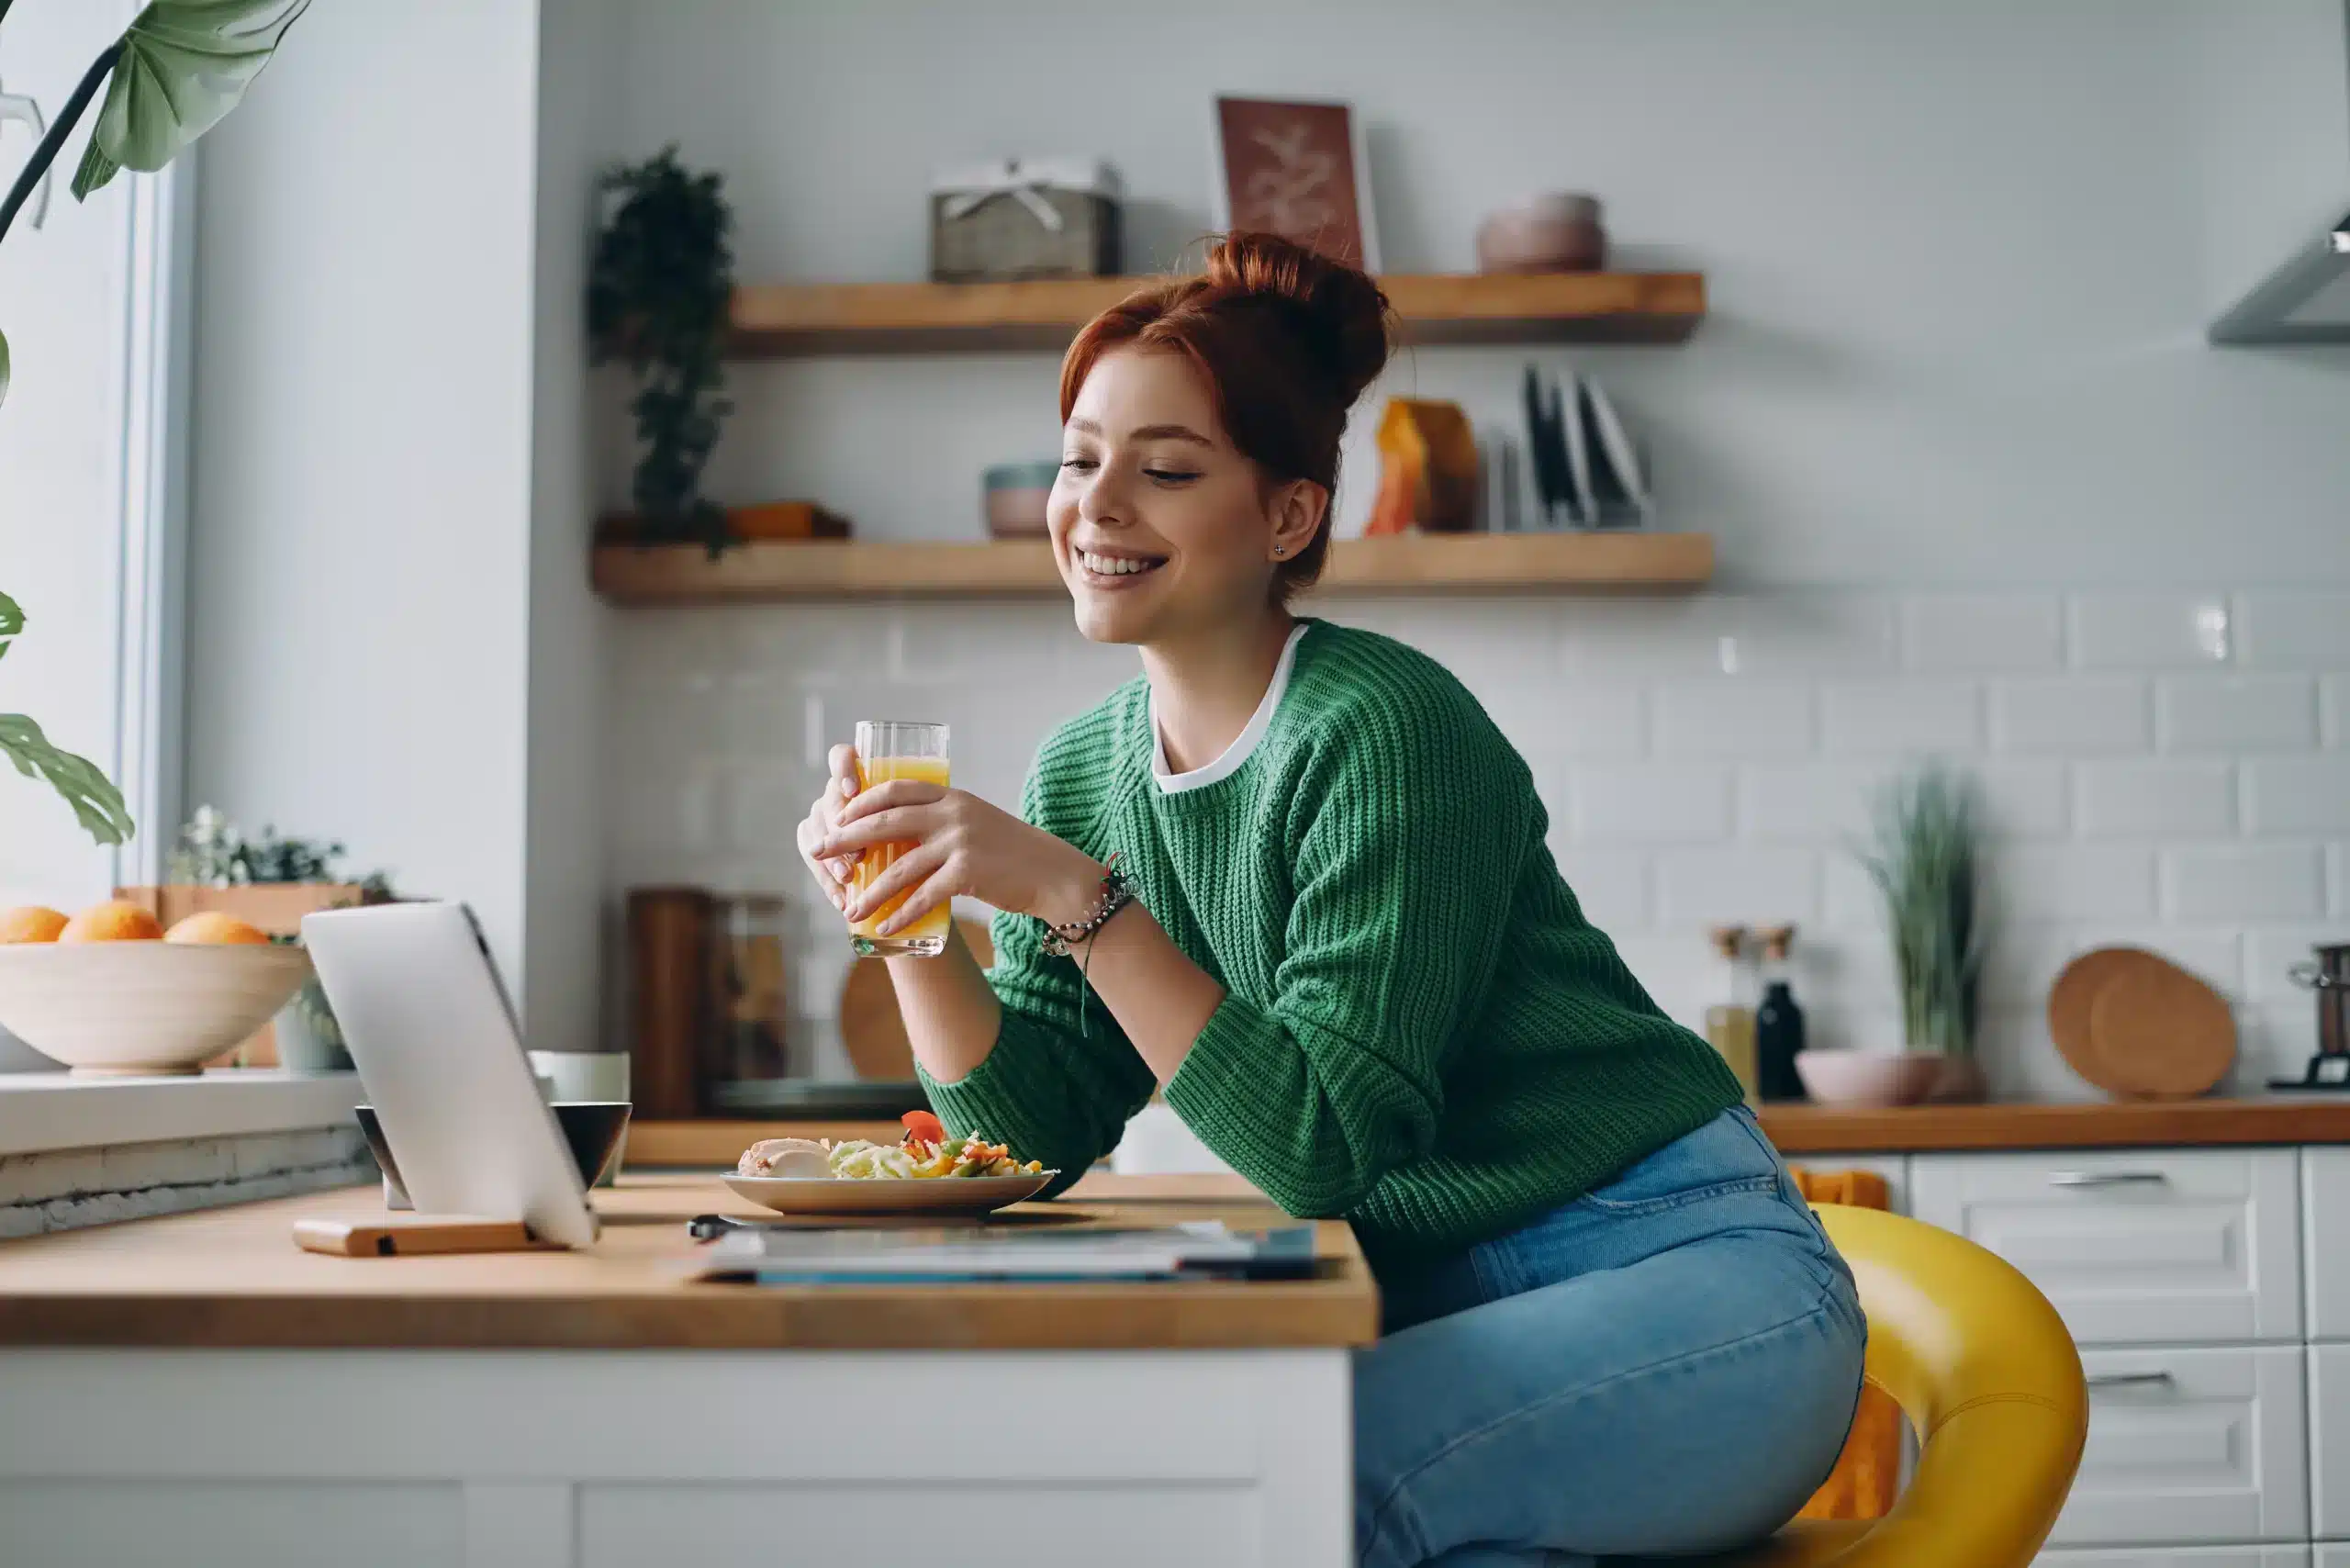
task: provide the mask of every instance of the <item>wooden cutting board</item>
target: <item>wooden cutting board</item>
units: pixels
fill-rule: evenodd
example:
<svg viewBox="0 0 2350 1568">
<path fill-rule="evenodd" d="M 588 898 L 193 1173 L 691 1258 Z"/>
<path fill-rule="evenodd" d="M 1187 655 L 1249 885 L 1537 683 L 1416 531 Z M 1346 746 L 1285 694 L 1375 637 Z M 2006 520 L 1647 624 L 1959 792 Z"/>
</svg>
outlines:
<svg viewBox="0 0 2350 1568">
<path fill-rule="evenodd" d="M 2050 991 L 2048 1018 L 2052 1037 L 2068 1065 L 2087 1081 L 2121 1098 L 2184 1098 L 2206 1092 L 2224 1077 L 2234 1058 L 2235 1025 L 2224 998 L 2193 975 L 2150 950 L 2114 946 L 2085 952 L 2065 968 Z"/>
<path fill-rule="evenodd" d="M 852 962 L 843 986 L 838 1012 L 843 1046 L 860 1080 L 901 1082 L 915 1078 L 913 1057 L 885 959 L 861 957 Z M 993 962 L 993 949 L 987 923 L 959 916 L 954 924 L 983 969 Z"/>
</svg>

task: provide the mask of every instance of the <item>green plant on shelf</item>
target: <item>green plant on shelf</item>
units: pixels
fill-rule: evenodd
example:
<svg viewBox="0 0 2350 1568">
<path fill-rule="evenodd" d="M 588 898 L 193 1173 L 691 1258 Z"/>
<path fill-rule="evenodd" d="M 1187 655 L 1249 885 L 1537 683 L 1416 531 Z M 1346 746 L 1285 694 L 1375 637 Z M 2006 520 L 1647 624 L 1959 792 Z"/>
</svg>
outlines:
<svg viewBox="0 0 2350 1568">
<path fill-rule="evenodd" d="M 82 77 L 0 203 L 0 241 L 39 192 L 31 226 L 40 227 L 48 176 L 65 143 L 102 88 L 106 95 L 70 185 L 76 201 L 84 200 L 124 169 L 151 173 L 163 168 L 234 108 L 309 0 L 157 0 L 141 10 L 122 36 L 102 51 Z M 0 753 L 26 778 L 46 781 L 70 805 L 81 825 L 102 846 L 128 843 L 136 827 L 119 790 L 99 766 L 50 742 L 32 718 L 0 712 Z M 0 593 L 0 655 L 24 628 L 27 619 L 16 601 Z M 0 334 L 0 403 L 10 390 L 11 355 L 5 334 Z M 0 0 L 2 20 L 15 0 Z"/>
<path fill-rule="evenodd" d="M 1971 776 L 1930 762 L 1883 785 L 1874 801 L 1874 841 L 1858 854 L 1882 900 L 1899 990 L 1906 1042 L 1909 1048 L 1961 1056 L 1973 1053 L 1978 1016 L 1980 979 L 1991 925 L 1984 894 L 1985 835 L 1978 793 Z"/>
<path fill-rule="evenodd" d="M 723 355 L 733 282 L 730 214 L 720 174 L 691 173 L 677 162 L 674 144 L 643 162 L 610 169 L 600 176 L 600 189 L 621 197 L 597 238 L 589 270 L 587 306 L 594 362 L 625 361 L 638 384 L 631 405 L 642 449 L 631 486 L 643 542 L 700 541 L 715 557 L 730 540 L 725 512 L 700 494 L 700 477 L 733 405 L 724 398 Z"/>
<path fill-rule="evenodd" d="M 262 884 L 338 883 L 347 879 L 337 865 L 347 853 L 342 843 L 280 837 L 272 825 L 265 825 L 258 836 L 248 837 L 215 806 L 200 805 L 180 830 L 179 839 L 169 858 L 170 875 L 175 883 L 219 888 Z M 364 897 L 389 898 L 388 875 L 378 870 L 357 879 Z"/>
</svg>

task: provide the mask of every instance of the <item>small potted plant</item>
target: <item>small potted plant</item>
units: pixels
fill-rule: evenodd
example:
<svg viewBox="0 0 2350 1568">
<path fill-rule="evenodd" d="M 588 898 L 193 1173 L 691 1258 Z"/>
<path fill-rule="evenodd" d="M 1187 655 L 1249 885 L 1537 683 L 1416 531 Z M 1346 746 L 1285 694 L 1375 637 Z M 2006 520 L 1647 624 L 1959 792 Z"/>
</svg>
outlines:
<svg viewBox="0 0 2350 1568">
<path fill-rule="evenodd" d="M 1945 1100 L 1982 1098 L 1986 1085 L 1975 1050 L 1981 975 L 1991 924 L 1984 897 L 1985 838 L 1978 792 L 1970 776 L 1930 763 L 1886 784 L 1874 801 L 1874 842 L 1860 857 L 1880 894 L 1892 946 L 1907 1049 L 1940 1058 L 1940 1071 L 1928 1097 Z"/>
<path fill-rule="evenodd" d="M 353 879 L 338 869 L 346 851 L 341 844 L 278 836 L 273 825 L 250 838 L 216 808 L 201 805 L 184 826 L 169 861 L 171 882 L 156 886 L 120 889 L 117 896 L 149 909 L 166 928 L 192 914 L 212 911 L 240 919 L 281 944 L 297 943 L 301 916 L 319 910 L 391 901 L 389 879 L 381 871 Z M 314 975 L 277 1015 L 271 1026 L 245 1041 L 214 1065 L 281 1066 L 296 1071 L 347 1070 L 352 1064 L 322 989 Z"/>
</svg>

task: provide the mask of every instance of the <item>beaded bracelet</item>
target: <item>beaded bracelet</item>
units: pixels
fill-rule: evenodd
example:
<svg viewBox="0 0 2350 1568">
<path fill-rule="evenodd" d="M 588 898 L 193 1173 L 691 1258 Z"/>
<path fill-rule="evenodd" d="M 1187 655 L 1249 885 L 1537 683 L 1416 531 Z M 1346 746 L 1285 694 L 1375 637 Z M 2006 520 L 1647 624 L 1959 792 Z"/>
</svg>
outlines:
<svg viewBox="0 0 2350 1568">
<path fill-rule="evenodd" d="M 1117 867 L 1119 853 L 1114 851 L 1105 862 L 1101 901 L 1084 920 L 1056 925 L 1038 917 L 1046 931 L 1041 944 L 1045 952 L 1055 957 L 1068 957 L 1077 946 L 1087 942 L 1136 897 L 1130 883 Z"/>
</svg>

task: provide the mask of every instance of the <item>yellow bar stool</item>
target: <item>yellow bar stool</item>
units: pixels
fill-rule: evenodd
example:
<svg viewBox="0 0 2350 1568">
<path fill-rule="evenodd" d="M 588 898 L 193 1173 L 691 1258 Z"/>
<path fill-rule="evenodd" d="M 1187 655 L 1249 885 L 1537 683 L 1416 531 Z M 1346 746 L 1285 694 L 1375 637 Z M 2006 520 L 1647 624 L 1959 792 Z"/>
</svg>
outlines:
<svg viewBox="0 0 2350 1568">
<path fill-rule="evenodd" d="M 2087 1431 L 2087 1391 L 2076 1350 L 2054 1307 L 2017 1270 L 1984 1248 L 1935 1226 L 1879 1211 L 1821 1204 L 1815 1208 L 1854 1273 L 1868 1325 L 1866 1377 L 1895 1397 L 1922 1439 L 1912 1481 L 1884 1518 L 1849 1521 L 1799 1520 L 1756 1548 L 1718 1558 L 1670 1560 L 1683 1568 L 1700 1562 L 1746 1568 L 2027 1568 L 2040 1550 L 2073 1483 Z"/>
</svg>

